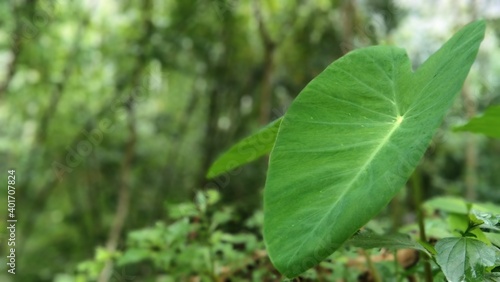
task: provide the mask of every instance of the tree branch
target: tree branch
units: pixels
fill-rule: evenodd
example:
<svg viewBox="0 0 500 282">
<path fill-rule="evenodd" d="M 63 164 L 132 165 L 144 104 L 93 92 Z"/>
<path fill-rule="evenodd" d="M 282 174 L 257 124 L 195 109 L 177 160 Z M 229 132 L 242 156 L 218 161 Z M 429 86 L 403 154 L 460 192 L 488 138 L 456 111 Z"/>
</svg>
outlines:
<svg viewBox="0 0 500 282">
<path fill-rule="evenodd" d="M 134 111 L 132 102 L 126 106 L 127 114 L 127 124 L 129 135 L 126 146 L 125 155 L 122 162 L 121 167 L 120 187 L 118 193 L 118 203 L 112 226 L 109 233 L 106 245 L 106 249 L 108 253 L 113 253 L 116 251 L 118 244 L 128 213 L 130 202 L 130 189 L 132 185 L 131 170 L 137 137 L 136 136 L 136 128 Z M 113 262 L 110 258 L 106 263 L 104 268 L 100 274 L 98 281 L 103 282 L 109 281 L 113 268 Z"/>
<path fill-rule="evenodd" d="M 260 8 L 260 4 L 258 0 L 253 0 L 253 6 L 254 14 L 258 24 L 260 37 L 264 48 L 264 72 L 262 82 L 262 87 L 260 101 L 260 117 L 259 119 L 261 124 L 267 124 L 270 119 L 271 109 L 272 87 L 272 75 L 274 67 L 274 52 L 276 48 L 276 44 L 272 39 L 267 29 L 263 20 L 262 15 Z"/>
</svg>

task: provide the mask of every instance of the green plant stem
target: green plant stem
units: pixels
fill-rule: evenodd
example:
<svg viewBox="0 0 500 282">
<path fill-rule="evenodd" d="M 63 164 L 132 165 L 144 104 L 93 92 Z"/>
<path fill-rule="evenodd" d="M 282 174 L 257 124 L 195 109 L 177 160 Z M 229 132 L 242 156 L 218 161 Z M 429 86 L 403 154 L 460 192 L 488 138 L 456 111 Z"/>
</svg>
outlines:
<svg viewBox="0 0 500 282">
<path fill-rule="evenodd" d="M 392 223 L 391 232 L 397 232 L 397 231 L 402 225 L 403 220 L 403 216 L 405 213 L 404 207 L 402 203 L 402 198 L 403 198 L 401 193 L 398 193 L 392 200 L 390 203 L 390 207 L 391 217 Z"/>
<path fill-rule="evenodd" d="M 412 186 L 413 196 L 419 229 L 419 237 L 422 242 L 427 242 L 424 220 L 424 216 L 422 208 L 423 196 L 423 190 L 421 182 L 421 176 L 418 167 L 413 174 L 411 178 L 411 182 Z M 421 252 L 421 256 L 424 260 L 425 280 L 427 282 L 433 282 L 432 270 L 431 265 L 427 256 L 425 253 Z"/>
<path fill-rule="evenodd" d="M 399 275 L 400 274 L 399 271 L 399 266 L 397 258 L 397 250 L 393 250 L 394 262 L 394 266 L 395 276 L 398 282 L 402 280 L 401 279 Z"/>
<path fill-rule="evenodd" d="M 215 268 L 215 261 L 213 249 L 213 245 L 210 240 L 211 233 L 210 226 L 210 219 L 207 215 L 205 210 L 199 209 L 201 210 L 199 210 L 202 223 L 203 235 L 203 240 L 205 240 L 205 243 L 208 247 L 208 253 L 210 262 L 209 263 L 209 277 L 210 275 L 212 281 L 215 282 L 219 282 L 219 279 L 216 273 Z"/>
<path fill-rule="evenodd" d="M 362 249 L 361 251 L 366 260 L 369 271 L 373 274 L 373 278 L 375 282 L 382 282 L 382 280 L 378 271 L 372 261 L 370 256 L 366 251 Z"/>
</svg>

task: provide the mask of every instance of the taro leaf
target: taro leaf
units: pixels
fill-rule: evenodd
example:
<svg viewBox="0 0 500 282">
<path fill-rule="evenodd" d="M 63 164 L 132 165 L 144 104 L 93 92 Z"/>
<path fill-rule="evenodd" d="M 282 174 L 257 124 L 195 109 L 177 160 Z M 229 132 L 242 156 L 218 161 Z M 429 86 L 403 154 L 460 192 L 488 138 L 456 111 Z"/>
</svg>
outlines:
<svg viewBox="0 0 500 282">
<path fill-rule="evenodd" d="M 229 171 L 259 158 L 260 157 L 270 152 L 274 144 L 282 118 L 279 118 L 269 124 L 258 132 L 242 140 L 233 146 L 216 160 L 211 166 L 207 174 L 207 178 L 213 178 L 221 174 Z"/>
<path fill-rule="evenodd" d="M 362 231 L 351 238 L 346 244 L 365 249 L 380 248 L 384 248 L 392 250 L 403 249 L 414 249 L 419 250 L 426 253 L 430 256 L 428 252 L 423 246 L 418 243 L 414 241 L 406 234 L 397 233 L 393 234 L 383 234 L 385 235 L 378 234 L 372 231 Z"/>
<path fill-rule="evenodd" d="M 483 134 L 490 137 L 496 138 L 500 138 L 500 105 L 495 105 L 497 106 L 492 106 L 488 108 L 482 116 L 472 118 L 468 123 L 462 126 L 454 128 L 454 131 L 467 131 L 475 133 Z"/>
<path fill-rule="evenodd" d="M 486 274 L 486 268 L 489 267 L 494 266 L 496 259 L 496 255 L 494 247 L 486 245 L 486 244 L 478 240 L 468 237 L 454 238 L 444 238 L 436 243 L 435 248 L 437 252 L 436 261 L 440 266 L 448 281 L 483 281 Z"/>
<path fill-rule="evenodd" d="M 486 28 L 483 20 L 466 26 L 456 34 L 439 50 L 428 59 L 416 72 L 412 72 L 411 64 L 404 49 L 388 46 L 374 46 L 353 51 L 336 61 L 306 86 L 292 104 L 284 117 L 271 155 L 264 196 L 264 236 L 269 256 L 275 267 L 287 277 L 294 277 L 317 264 L 337 249 L 361 227 L 382 210 L 405 183 L 420 160 L 432 137 L 460 89 L 474 60 Z"/>
</svg>

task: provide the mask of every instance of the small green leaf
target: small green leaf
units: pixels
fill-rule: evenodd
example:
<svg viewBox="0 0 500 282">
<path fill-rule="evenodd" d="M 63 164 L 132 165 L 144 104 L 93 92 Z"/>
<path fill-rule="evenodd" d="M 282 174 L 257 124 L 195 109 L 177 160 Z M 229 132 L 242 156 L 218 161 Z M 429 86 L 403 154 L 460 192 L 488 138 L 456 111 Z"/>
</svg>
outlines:
<svg viewBox="0 0 500 282">
<path fill-rule="evenodd" d="M 472 237 L 477 239 L 487 244 L 491 244 L 491 243 L 484 234 L 478 227 L 479 222 L 472 222 L 469 215 L 461 214 L 450 213 L 447 218 L 448 225 L 451 232 L 458 236 L 463 236 Z"/>
<path fill-rule="evenodd" d="M 268 175 L 264 192 L 264 238 L 270 258 L 276 268 L 287 277 L 294 277 L 317 264 L 337 249 L 359 229 L 384 208 L 403 186 L 419 162 L 440 123 L 459 92 L 474 60 L 485 32 L 485 21 L 478 21 L 465 27 L 457 33 L 439 50 L 428 59 L 417 71 L 413 72 L 406 52 L 402 49 L 389 46 L 375 46 L 353 51 L 333 63 L 305 87 L 292 104 L 283 118 L 270 159 Z"/>
<path fill-rule="evenodd" d="M 180 219 L 186 217 L 191 217 L 199 215 L 199 213 L 194 203 L 182 203 L 176 204 L 172 203 L 168 203 L 165 205 L 168 211 L 169 218 L 174 219 Z"/>
<path fill-rule="evenodd" d="M 500 215 L 486 212 L 476 211 L 478 210 L 473 210 L 472 213 L 474 217 L 481 221 L 482 221 L 482 223 L 480 227 L 486 229 L 493 231 L 500 231 Z"/>
<path fill-rule="evenodd" d="M 495 272 L 493 273 L 488 273 L 485 275 L 485 279 L 484 282 L 496 282 L 500 281 L 500 274 L 499 272 Z"/>
<path fill-rule="evenodd" d="M 500 214 L 500 207 L 494 204 L 490 203 L 472 203 L 472 204 L 461 198 L 449 196 L 445 196 L 443 197 L 435 197 L 429 200 L 424 203 L 424 208 L 429 209 L 432 211 L 439 210 L 450 213 L 468 214 L 469 207 L 467 206 L 471 205 L 470 209 L 483 212 L 490 213 L 495 213 Z"/>
<path fill-rule="evenodd" d="M 422 251 L 430 256 L 430 255 L 424 247 L 418 243 L 412 240 L 408 235 L 399 233 L 391 234 L 386 234 L 382 235 L 371 231 L 362 231 L 352 237 L 346 244 L 365 249 L 380 248 L 384 248 L 392 250 L 403 249 L 414 249 Z"/>
<path fill-rule="evenodd" d="M 137 263 L 144 260 L 149 259 L 151 256 L 151 251 L 144 249 L 131 248 L 126 251 L 117 261 L 117 265 L 120 266 Z"/>
<path fill-rule="evenodd" d="M 441 210 L 449 213 L 468 214 L 467 207 L 467 203 L 464 199 L 460 198 L 452 197 L 436 197 L 430 200 L 429 200 L 424 203 L 424 207 L 429 209 L 436 210 Z"/>
<path fill-rule="evenodd" d="M 500 214 L 500 206 L 496 205 L 492 203 L 475 203 L 473 207 L 474 210 L 491 213 Z"/>
<path fill-rule="evenodd" d="M 207 208 L 207 198 L 205 194 L 201 191 L 197 191 L 195 195 L 195 202 L 198 209 L 203 213 L 205 213 Z"/>
<path fill-rule="evenodd" d="M 490 137 L 496 138 L 500 138 L 500 105 L 496 105 L 488 108 L 482 116 L 472 118 L 468 123 L 462 126 L 456 127 L 455 126 L 454 131 L 467 131 L 475 133 L 483 134 Z"/>
<path fill-rule="evenodd" d="M 485 235 L 492 244 L 498 247 L 500 247 L 500 233 L 495 233 L 485 232 Z"/>
<path fill-rule="evenodd" d="M 421 246 L 425 248 L 428 252 L 429 253 L 433 255 L 436 255 L 436 251 L 434 247 L 431 243 L 423 241 L 419 239 L 418 242 Z"/>
<path fill-rule="evenodd" d="M 469 225 L 472 226 L 479 226 L 485 223 L 484 222 L 484 221 L 476 216 L 475 212 L 472 209 L 471 212 L 469 214 L 469 221 L 470 221 Z"/>
<path fill-rule="evenodd" d="M 212 232 L 216 230 L 219 226 L 228 222 L 232 219 L 234 212 L 232 208 L 228 207 L 224 207 L 224 208 L 218 210 L 214 212 L 210 221 L 210 229 L 209 227 L 210 232 Z"/>
<path fill-rule="evenodd" d="M 464 237 L 460 238 L 445 238 L 437 242 L 435 248 L 437 252 L 436 260 L 444 273 L 448 281 L 484 281 L 487 266 L 488 267 L 494 266 L 496 258 L 495 249 L 478 240 L 468 237 Z"/>
<path fill-rule="evenodd" d="M 206 196 L 207 200 L 207 204 L 211 206 L 217 203 L 220 199 L 220 194 L 217 190 L 211 189 L 207 189 L 209 190 L 205 191 Z"/>
<path fill-rule="evenodd" d="M 223 173 L 227 172 L 245 164 L 255 160 L 267 154 L 272 150 L 282 119 L 282 117 L 272 122 L 255 134 L 248 137 L 242 140 L 233 146 L 219 157 L 210 167 L 207 174 L 206 178 L 213 178 Z"/>
</svg>

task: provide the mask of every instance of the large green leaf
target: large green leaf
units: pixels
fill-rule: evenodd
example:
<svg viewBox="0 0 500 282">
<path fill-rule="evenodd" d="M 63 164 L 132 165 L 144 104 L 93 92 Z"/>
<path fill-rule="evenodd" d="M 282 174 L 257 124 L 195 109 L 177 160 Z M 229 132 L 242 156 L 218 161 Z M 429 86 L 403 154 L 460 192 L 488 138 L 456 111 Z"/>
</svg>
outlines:
<svg viewBox="0 0 500 282">
<path fill-rule="evenodd" d="M 478 240 L 468 237 L 464 237 L 460 238 L 445 238 L 437 242 L 435 248 L 437 252 L 436 260 L 449 282 L 450 281 L 484 281 L 486 272 L 486 268 L 494 265 L 496 260 L 496 252 L 494 247 L 489 246 Z"/>
<path fill-rule="evenodd" d="M 362 226 L 383 209 L 405 183 L 419 161 L 441 121 L 459 91 L 476 55 L 484 34 L 485 23 L 481 21 L 469 25 L 457 33 L 439 50 L 428 59 L 416 72 L 412 72 L 411 64 L 404 49 L 388 46 L 376 46 L 353 51 L 335 62 L 308 84 L 292 104 L 284 117 L 271 155 L 264 197 L 264 236 L 268 252 L 275 267 L 287 277 L 294 277 L 323 260 L 338 248 Z"/>
<path fill-rule="evenodd" d="M 262 156 L 270 152 L 274 144 L 282 118 L 279 118 L 260 130 L 256 133 L 242 140 L 233 146 L 226 152 L 221 155 L 211 166 L 207 174 L 207 178 L 213 178 L 221 174 L 257 159 Z"/>
<path fill-rule="evenodd" d="M 500 138 L 500 105 L 492 106 L 488 108 L 482 116 L 472 118 L 467 124 L 457 127 L 453 130 L 458 131 L 466 131 L 483 134 L 487 136 L 496 138 Z"/>
</svg>

